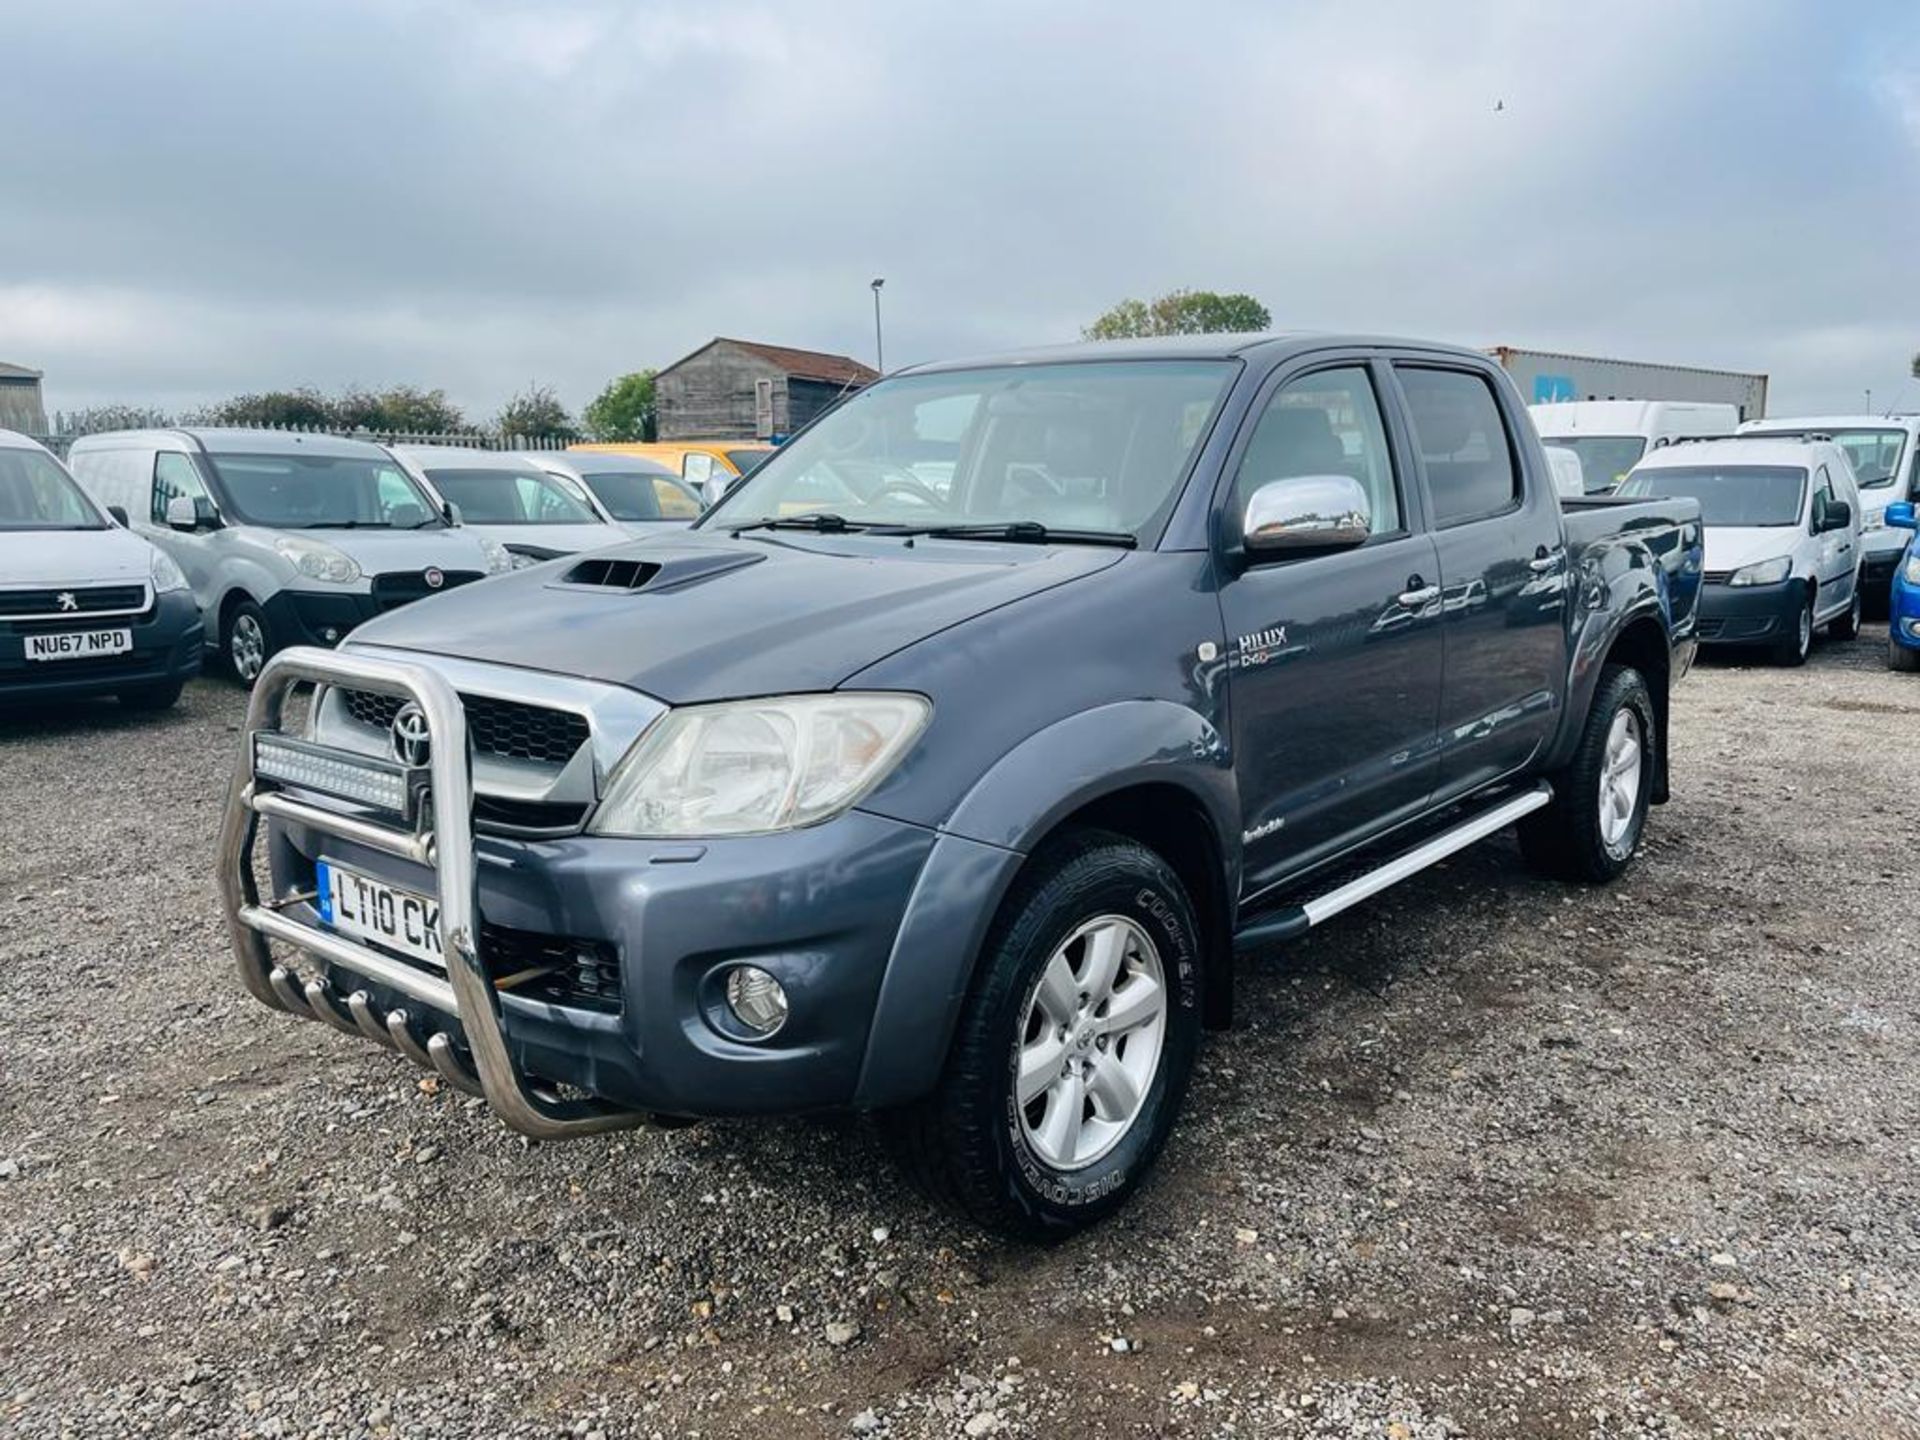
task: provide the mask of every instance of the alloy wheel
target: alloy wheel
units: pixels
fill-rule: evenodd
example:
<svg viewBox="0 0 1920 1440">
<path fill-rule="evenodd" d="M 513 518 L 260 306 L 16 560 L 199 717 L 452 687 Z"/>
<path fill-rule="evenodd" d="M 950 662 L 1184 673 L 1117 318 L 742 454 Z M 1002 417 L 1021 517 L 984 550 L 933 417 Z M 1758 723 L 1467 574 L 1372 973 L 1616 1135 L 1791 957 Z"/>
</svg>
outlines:
<svg viewBox="0 0 1920 1440">
<path fill-rule="evenodd" d="M 1615 715 L 1608 733 L 1599 783 L 1599 822 L 1602 838 L 1610 854 L 1618 857 L 1631 848 L 1642 781 L 1644 745 L 1639 716 L 1632 709 L 1623 707 Z"/>
<path fill-rule="evenodd" d="M 240 614 L 232 623 L 229 641 L 229 657 L 236 675 L 242 680 L 250 684 L 258 678 L 264 666 L 266 655 L 266 638 L 258 621 L 252 614 Z"/>
<path fill-rule="evenodd" d="M 1097 1162 L 1125 1137 L 1141 1113 L 1159 1068 L 1166 1033 L 1167 985 L 1159 950 L 1141 926 L 1122 916 L 1104 915 L 1081 924 L 1050 956 L 1031 991 L 1016 1042 L 1015 1097 L 1021 1133 L 1043 1162 L 1060 1171 L 1080 1169 Z"/>
</svg>

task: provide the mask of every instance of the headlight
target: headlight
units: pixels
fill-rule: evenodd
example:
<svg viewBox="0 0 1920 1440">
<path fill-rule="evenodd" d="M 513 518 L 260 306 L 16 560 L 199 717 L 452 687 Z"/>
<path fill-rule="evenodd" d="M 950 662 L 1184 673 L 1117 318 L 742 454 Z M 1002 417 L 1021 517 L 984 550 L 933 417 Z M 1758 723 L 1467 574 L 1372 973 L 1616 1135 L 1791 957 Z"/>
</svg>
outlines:
<svg viewBox="0 0 1920 1440">
<path fill-rule="evenodd" d="M 320 541 L 300 537 L 282 536 L 275 541 L 276 551 L 294 565 L 302 577 L 330 583 L 350 584 L 360 579 L 362 573 L 358 564 L 350 557 L 335 548 Z"/>
<path fill-rule="evenodd" d="M 515 557 L 507 548 L 498 541 L 482 536 L 480 542 L 485 558 L 488 574 L 504 573 L 516 568 Z"/>
<path fill-rule="evenodd" d="M 516 570 L 530 568 L 543 563 L 539 558 L 516 551 L 508 551 L 509 569 Z"/>
<path fill-rule="evenodd" d="M 177 564 L 164 552 L 155 547 L 152 551 L 150 574 L 153 589 L 157 595 L 188 589 L 186 578 Z"/>
<path fill-rule="evenodd" d="M 1732 586 L 1745 587 L 1778 583 L 1788 578 L 1791 568 L 1790 557 L 1778 557 L 1748 565 L 1734 571 L 1727 582 Z"/>
<path fill-rule="evenodd" d="M 1862 526 L 1863 531 L 1873 531 L 1886 529 L 1885 514 L 1884 509 L 1866 510 L 1863 515 Z"/>
<path fill-rule="evenodd" d="M 1902 567 L 1902 578 L 1907 585 L 1920 586 L 1920 549 L 1910 548 L 1907 554 Z"/>
<path fill-rule="evenodd" d="M 820 822 L 846 811 L 890 771 L 927 724 L 931 706 L 920 696 L 897 693 L 853 692 L 720 703 L 669 711 L 642 736 L 617 767 L 589 828 L 599 834 L 657 838 L 717 837 L 782 831 Z"/>
</svg>

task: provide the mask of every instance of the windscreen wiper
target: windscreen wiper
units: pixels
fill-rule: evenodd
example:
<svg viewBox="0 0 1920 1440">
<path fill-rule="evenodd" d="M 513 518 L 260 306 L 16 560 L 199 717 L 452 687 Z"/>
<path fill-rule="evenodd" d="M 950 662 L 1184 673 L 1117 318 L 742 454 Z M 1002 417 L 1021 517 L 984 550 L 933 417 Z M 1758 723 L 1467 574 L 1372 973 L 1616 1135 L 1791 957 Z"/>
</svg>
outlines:
<svg viewBox="0 0 1920 1440">
<path fill-rule="evenodd" d="M 1016 521 L 917 526 L 890 527 L 885 533 L 948 539 L 975 539 L 1040 544 L 1082 544 L 1137 548 L 1139 539 L 1132 532 L 1049 527 L 1032 519 Z"/>
<path fill-rule="evenodd" d="M 805 514 L 786 516 L 770 516 L 727 527 L 730 536 L 737 536 L 743 532 L 761 529 L 799 529 L 832 534 L 864 530 L 870 527 L 861 522 L 848 521 L 845 517 L 833 512 L 813 512 Z"/>
</svg>

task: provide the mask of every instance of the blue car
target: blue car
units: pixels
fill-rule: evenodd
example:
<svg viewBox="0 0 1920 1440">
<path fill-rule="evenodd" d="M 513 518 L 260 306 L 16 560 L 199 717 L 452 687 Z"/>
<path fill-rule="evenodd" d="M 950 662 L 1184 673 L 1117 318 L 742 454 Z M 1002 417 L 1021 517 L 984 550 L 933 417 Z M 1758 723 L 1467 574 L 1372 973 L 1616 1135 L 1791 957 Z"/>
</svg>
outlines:
<svg viewBox="0 0 1920 1440">
<path fill-rule="evenodd" d="M 1920 540 L 1910 540 L 1902 558 L 1893 575 L 1889 607 L 1888 665 L 1890 669 L 1908 672 L 1920 671 Z M 1916 524 L 1915 506 L 1910 502 L 1896 502 L 1886 508 L 1885 524 L 1912 530 Z"/>
</svg>

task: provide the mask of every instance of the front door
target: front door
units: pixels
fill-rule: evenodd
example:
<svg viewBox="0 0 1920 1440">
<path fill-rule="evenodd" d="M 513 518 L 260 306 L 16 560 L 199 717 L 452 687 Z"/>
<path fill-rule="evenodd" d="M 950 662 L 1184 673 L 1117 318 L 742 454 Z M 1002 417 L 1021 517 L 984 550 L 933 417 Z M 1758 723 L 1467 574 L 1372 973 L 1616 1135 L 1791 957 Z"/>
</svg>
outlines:
<svg viewBox="0 0 1920 1440">
<path fill-rule="evenodd" d="M 176 531 L 167 524 L 166 511 L 169 500 L 180 497 L 211 503 L 212 498 L 191 457 L 185 453 L 162 450 L 154 456 L 150 510 L 154 542 L 162 546 L 179 565 L 210 626 L 218 618 L 212 611 L 221 598 L 215 593 L 216 533 L 210 530 Z"/>
<path fill-rule="evenodd" d="M 1439 710 L 1440 795 L 1459 796 L 1522 768 L 1555 732 L 1568 667 L 1567 558 L 1559 508 L 1547 476 L 1525 476 L 1512 426 L 1521 422 L 1501 405 L 1493 377 L 1474 368 L 1397 362 L 1394 369 L 1420 463 L 1437 552 L 1442 597 L 1445 676 Z"/>
<path fill-rule="evenodd" d="M 1856 583 L 1859 560 L 1854 543 L 1856 522 L 1844 525 L 1833 525 L 1829 518 L 1829 510 L 1838 501 L 1848 501 L 1858 514 L 1858 496 L 1843 494 L 1826 464 L 1816 467 L 1810 513 L 1816 548 L 1819 591 L 1817 606 L 1818 618 L 1844 614 L 1851 604 Z"/>
<path fill-rule="evenodd" d="M 1252 894 L 1422 809 L 1433 786 L 1434 725 L 1441 684 L 1440 605 L 1433 542 L 1420 525 L 1383 421 L 1375 370 L 1354 358 L 1287 379 L 1272 391 L 1244 443 L 1223 519 L 1227 534 L 1238 537 L 1247 499 L 1264 483 L 1299 476 L 1337 474 L 1357 480 L 1370 497 L 1372 539 L 1355 549 L 1274 559 L 1236 556 L 1220 595 L 1228 647 L 1231 729 L 1243 815 L 1246 894 Z"/>
</svg>

